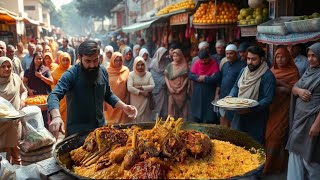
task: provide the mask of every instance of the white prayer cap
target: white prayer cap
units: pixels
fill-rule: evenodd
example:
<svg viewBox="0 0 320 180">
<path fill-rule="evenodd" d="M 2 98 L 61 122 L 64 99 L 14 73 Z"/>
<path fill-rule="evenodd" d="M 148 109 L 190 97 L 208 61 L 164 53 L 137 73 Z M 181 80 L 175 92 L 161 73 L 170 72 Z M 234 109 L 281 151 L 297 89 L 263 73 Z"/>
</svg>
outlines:
<svg viewBox="0 0 320 180">
<path fill-rule="evenodd" d="M 237 52 L 237 48 L 234 44 L 230 44 L 226 47 L 225 51 L 233 51 Z"/>
<path fill-rule="evenodd" d="M 209 46 L 208 42 L 204 41 L 201 42 L 201 44 L 200 42 L 198 46 L 199 50 L 200 50 L 206 47 L 210 47 Z"/>
</svg>

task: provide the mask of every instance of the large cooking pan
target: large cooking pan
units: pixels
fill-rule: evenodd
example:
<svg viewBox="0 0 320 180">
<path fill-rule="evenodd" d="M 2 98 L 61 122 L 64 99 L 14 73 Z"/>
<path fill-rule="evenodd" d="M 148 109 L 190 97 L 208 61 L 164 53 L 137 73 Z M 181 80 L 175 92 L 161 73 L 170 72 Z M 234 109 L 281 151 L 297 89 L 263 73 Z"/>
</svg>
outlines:
<svg viewBox="0 0 320 180">
<path fill-rule="evenodd" d="M 193 129 L 205 133 L 209 135 L 211 139 L 216 139 L 224 141 L 228 141 L 238 146 L 243 147 L 248 150 L 252 148 L 252 147 L 256 149 L 260 149 L 264 152 L 263 146 L 250 137 L 245 133 L 234 130 L 217 125 L 201 124 L 191 124 L 185 123 L 182 127 L 182 129 Z M 57 162 L 62 168 L 65 172 L 77 178 L 82 179 L 88 179 L 88 178 L 75 174 L 72 167 L 74 163 L 70 156 L 69 152 L 83 145 L 85 138 L 94 130 L 89 131 L 73 135 L 65 139 L 61 142 L 56 145 L 54 152 L 54 157 Z M 257 168 L 241 176 L 233 177 L 230 179 L 240 179 L 245 178 L 245 179 L 249 177 L 254 176 L 262 169 L 265 162 L 265 155 L 260 154 L 260 159 L 261 165 Z M 130 127 L 133 125 L 137 125 L 142 128 L 147 129 L 151 129 L 154 125 L 153 121 L 146 123 L 130 124 L 120 125 L 113 126 L 116 128 L 120 128 L 122 129 Z"/>
</svg>

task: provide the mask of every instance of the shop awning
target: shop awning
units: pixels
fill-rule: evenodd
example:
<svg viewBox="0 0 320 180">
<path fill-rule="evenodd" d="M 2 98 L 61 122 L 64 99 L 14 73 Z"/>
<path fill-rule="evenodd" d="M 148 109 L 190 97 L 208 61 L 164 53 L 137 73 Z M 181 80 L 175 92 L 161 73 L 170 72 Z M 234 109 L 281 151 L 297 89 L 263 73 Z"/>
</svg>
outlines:
<svg viewBox="0 0 320 180">
<path fill-rule="evenodd" d="M 313 41 L 320 39 L 320 32 L 310 32 L 306 33 L 293 33 L 285 35 L 275 35 L 258 33 L 256 37 L 256 39 L 260 42 L 269 44 L 280 45 L 291 45 Z"/>
<path fill-rule="evenodd" d="M 23 17 L 22 20 L 27 24 L 41 25 L 40 24 L 40 22 L 27 17 Z"/>
<path fill-rule="evenodd" d="M 150 27 L 152 23 L 159 19 L 158 17 L 157 19 L 156 19 L 149 21 L 136 23 L 122 28 L 122 30 L 124 33 L 128 33 L 137 31 L 148 28 Z"/>
<path fill-rule="evenodd" d="M 0 10 L 0 21 L 5 21 L 9 23 L 15 23 L 18 18 L 17 15 L 15 15 L 11 13 L 10 13 L 6 10 L 2 8 Z"/>
</svg>

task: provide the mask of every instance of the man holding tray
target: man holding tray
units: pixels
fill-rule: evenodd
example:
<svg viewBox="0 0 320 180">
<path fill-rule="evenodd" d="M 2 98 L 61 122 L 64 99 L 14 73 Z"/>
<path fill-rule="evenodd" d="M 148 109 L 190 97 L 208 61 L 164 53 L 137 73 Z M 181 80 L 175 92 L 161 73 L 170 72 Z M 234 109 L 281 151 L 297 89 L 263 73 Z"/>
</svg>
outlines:
<svg viewBox="0 0 320 180">
<path fill-rule="evenodd" d="M 236 82 L 234 86 L 229 94 L 229 96 L 233 97 L 246 98 L 255 100 L 259 102 L 259 105 L 255 107 L 237 112 L 234 116 L 231 123 L 231 127 L 233 128 L 247 133 L 260 143 L 265 144 L 265 133 L 267 121 L 269 114 L 269 105 L 271 104 L 274 94 L 276 82 L 275 77 L 269 69 L 267 64 L 265 61 L 265 52 L 261 47 L 257 46 L 252 46 L 248 48 L 247 65 L 240 73 Z"/>
</svg>

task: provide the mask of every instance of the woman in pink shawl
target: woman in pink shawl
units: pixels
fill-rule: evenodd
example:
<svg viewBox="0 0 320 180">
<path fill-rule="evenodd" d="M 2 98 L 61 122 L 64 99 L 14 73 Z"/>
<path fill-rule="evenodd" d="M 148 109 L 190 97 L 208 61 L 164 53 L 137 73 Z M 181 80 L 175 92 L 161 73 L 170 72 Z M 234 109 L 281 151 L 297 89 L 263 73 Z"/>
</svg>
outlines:
<svg viewBox="0 0 320 180">
<path fill-rule="evenodd" d="M 198 55 L 200 60 L 195 62 L 195 63 L 192 67 L 190 74 L 189 72 L 189 77 L 193 82 L 193 90 L 191 100 L 191 110 L 192 116 L 193 121 L 200 123 L 218 123 L 218 119 L 215 112 L 213 111 L 213 107 L 211 103 L 215 98 L 215 92 L 220 79 L 219 66 L 217 60 L 211 58 L 207 50 L 201 50 Z"/>
<path fill-rule="evenodd" d="M 168 114 L 173 117 L 177 119 L 178 118 L 182 118 L 187 121 L 188 109 L 187 103 L 188 97 L 187 93 L 188 85 L 188 64 L 181 50 L 176 48 L 173 52 L 173 61 L 169 64 L 165 70 L 165 80 L 169 91 L 168 106 Z"/>
</svg>

